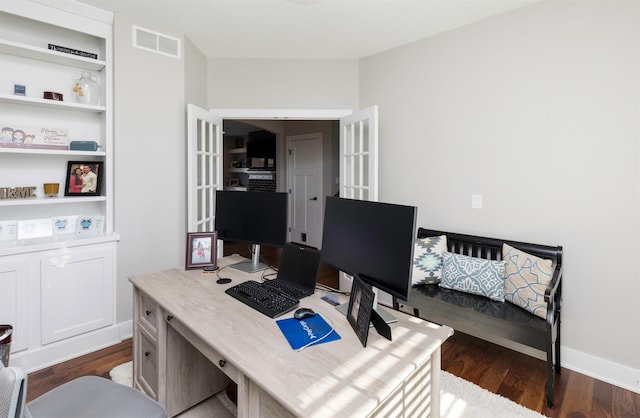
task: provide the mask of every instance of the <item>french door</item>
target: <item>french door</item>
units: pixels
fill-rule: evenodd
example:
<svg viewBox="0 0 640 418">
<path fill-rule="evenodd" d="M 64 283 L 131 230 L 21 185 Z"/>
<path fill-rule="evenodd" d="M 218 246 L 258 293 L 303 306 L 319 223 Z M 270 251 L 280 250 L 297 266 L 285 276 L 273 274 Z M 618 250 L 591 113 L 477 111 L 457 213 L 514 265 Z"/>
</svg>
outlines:
<svg viewBox="0 0 640 418">
<path fill-rule="evenodd" d="M 378 201 L 378 110 L 376 105 L 353 113 L 340 120 L 340 197 L 362 200 Z M 350 291 L 352 278 L 341 272 L 339 278 L 340 290 Z"/>
<path fill-rule="evenodd" d="M 216 191 L 223 188 L 222 163 L 222 118 L 217 116 L 206 110 L 188 103 L 187 108 L 187 232 L 215 232 L 215 205 Z"/>
</svg>

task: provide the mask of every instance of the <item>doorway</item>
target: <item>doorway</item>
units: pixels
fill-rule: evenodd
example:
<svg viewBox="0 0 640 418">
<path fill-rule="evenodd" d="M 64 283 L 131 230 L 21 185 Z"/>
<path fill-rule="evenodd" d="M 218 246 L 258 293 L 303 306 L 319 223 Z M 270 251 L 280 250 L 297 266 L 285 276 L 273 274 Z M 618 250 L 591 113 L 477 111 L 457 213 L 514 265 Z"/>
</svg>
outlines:
<svg viewBox="0 0 640 418">
<path fill-rule="evenodd" d="M 323 153 L 325 153 L 325 146 L 328 142 L 331 156 L 324 161 L 337 162 L 328 170 L 323 170 L 323 177 L 329 175 L 329 181 L 324 182 L 323 196 L 337 194 L 349 198 L 363 199 L 376 201 L 378 194 L 378 146 L 378 111 L 376 105 L 356 112 L 349 110 L 323 110 L 251 109 L 212 109 L 208 111 L 198 108 L 216 121 L 216 126 L 221 126 L 223 120 L 258 120 L 262 122 L 279 123 L 292 122 L 297 123 L 328 122 L 336 129 L 329 129 L 329 136 L 332 140 L 323 142 Z M 216 170 L 221 169 L 222 130 L 210 130 L 206 132 L 216 137 L 216 152 L 218 162 L 215 166 Z M 200 199 L 188 199 L 188 224 L 191 225 L 192 211 L 206 203 Z M 190 128 L 198 121 L 189 116 L 188 143 L 192 144 L 198 141 L 195 129 Z M 344 289 L 348 283 L 344 284 L 341 276 L 339 288 Z M 284 146 L 277 152 L 282 159 Z M 214 207 L 216 197 L 212 197 L 213 201 L 209 206 Z M 287 132 L 292 135 L 298 132 Z M 219 182 L 218 189 L 222 188 Z M 335 147 L 334 142 L 339 143 Z M 327 188 L 331 191 L 327 194 Z"/>
<path fill-rule="evenodd" d="M 260 119 L 244 119 L 223 117 L 224 146 L 225 150 L 223 161 L 225 184 L 227 189 L 227 178 L 240 178 L 239 186 L 243 186 L 244 179 L 249 177 L 250 169 L 231 167 L 231 163 L 238 164 L 245 154 L 234 153 L 242 150 L 242 145 L 235 145 L 239 137 L 248 137 L 251 131 L 268 131 L 276 136 L 276 168 L 274 175 L 276 182 L 276 191 L 289 193 L 289 240 L 312 247 L 319 248 L 321 244 L 322 221 L 324 212 L 324 196 L 338 194 L 339 186 L 339 119 L 304 120 Z M 308 199 L 316 197 L 318 201 L 309 201 L 305 211 L 300 211 L 300 199 L 297 195 L 304 183 L 295 183 L 289 181 L 295 160 L 290 157 L 289 152 L 294 153 L 303 152 L 303 161 L 297 161 L 308 168 L 310 163 L 315 163 L 314 171 L 319 175 L 314 179 L 308 177 L 305 179 L 314 183 L 306 183 L 311 189 L 307 192 L 315 194 Z M 293 145 L 306 144 L 302 140 L 311 137 L 319 138 L 314 146 L 305 145 L 304 148 L 292 149 L 289 138 L 297 138 Z M 235 147 L 233 154 L 228 152 L 229 147 Z M 298 175 L 302 168 L 298 165 Z M 247 174 L 238 173 L 247 170 Z M 218 110 L 211 110 L 217 114 Z"/>
</svg>

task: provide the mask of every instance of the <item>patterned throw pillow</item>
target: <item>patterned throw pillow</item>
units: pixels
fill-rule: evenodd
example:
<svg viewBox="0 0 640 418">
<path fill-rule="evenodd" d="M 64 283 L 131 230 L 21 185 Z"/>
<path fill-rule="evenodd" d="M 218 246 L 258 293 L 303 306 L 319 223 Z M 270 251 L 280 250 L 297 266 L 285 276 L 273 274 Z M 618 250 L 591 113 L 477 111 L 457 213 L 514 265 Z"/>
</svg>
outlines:
<svg viewBox="0 0 640 418">
<path fill-rule="evenodd" d="M 524 252 L 512 247 L 507 244 L 503 244 L 503 259 L 505 262 L 505 300 L 506 300 L 542 318 L 546 317 L 547 304 L 544 300 L 544 295 L 546 288 L 552 279 L 553 271 L 553 265 L 552 260 L 543 259 Z"/>
<path fill-rule="evenodd" d="M 416 239 L 414 249 L 412 281 L 413 286 L 434 283 L 440 280 L 442 268 L 442 259 L 443 253 L 447 251 L 447 239 L 446 235 Z"/>
<path fill-rule="evenodd" d="M 443 264 L 442 279 L 440 283 L 441 287 L 484 296 L 496 301 L 504 302 L 504 261 L 498 261 L 488 260 L 447 252 L 443 256 Z"/>
</svg>

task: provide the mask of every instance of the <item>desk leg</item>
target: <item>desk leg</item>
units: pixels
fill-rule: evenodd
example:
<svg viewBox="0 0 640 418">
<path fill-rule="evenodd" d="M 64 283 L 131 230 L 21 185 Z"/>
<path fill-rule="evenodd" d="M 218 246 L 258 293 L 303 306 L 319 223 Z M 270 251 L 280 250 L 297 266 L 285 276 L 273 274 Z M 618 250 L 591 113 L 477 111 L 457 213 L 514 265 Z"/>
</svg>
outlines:
<svg viewBox="0 0 640 418">
<path fill-rule="evenodd" d="M 440 378 L 441 374 L 441 348 L 439 347 L 431 354 L 431 379 L 430 392 L 432 417 L 440 417 L 441 389 L 440 390 L 441 380 Z"/>
<path fill-rule="evenodd" d="M 237 418 L 248 418 L 258 416 L 257 413 L 251 413 L 250 390 L 250 382 L 248 378 L 242 374 L 239 374 L 237 381 Z"/>
</svg>

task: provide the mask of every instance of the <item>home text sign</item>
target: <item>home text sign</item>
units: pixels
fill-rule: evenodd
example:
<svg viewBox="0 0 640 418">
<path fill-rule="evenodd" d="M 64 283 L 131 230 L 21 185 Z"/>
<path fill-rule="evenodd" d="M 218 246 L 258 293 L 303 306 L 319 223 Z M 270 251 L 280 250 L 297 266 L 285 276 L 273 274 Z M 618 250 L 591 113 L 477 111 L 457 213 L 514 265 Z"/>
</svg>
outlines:
<svg viewBox="0 0 640 418">
<path fill-rule="evenodd" d="M 35 198 L 36 196 L 35 192 L 36 188 L 35 186 L 29 186 L 25 187 L 4 187 L 0 188 L 0 199 L 20 199 Z"/>
</svg>

